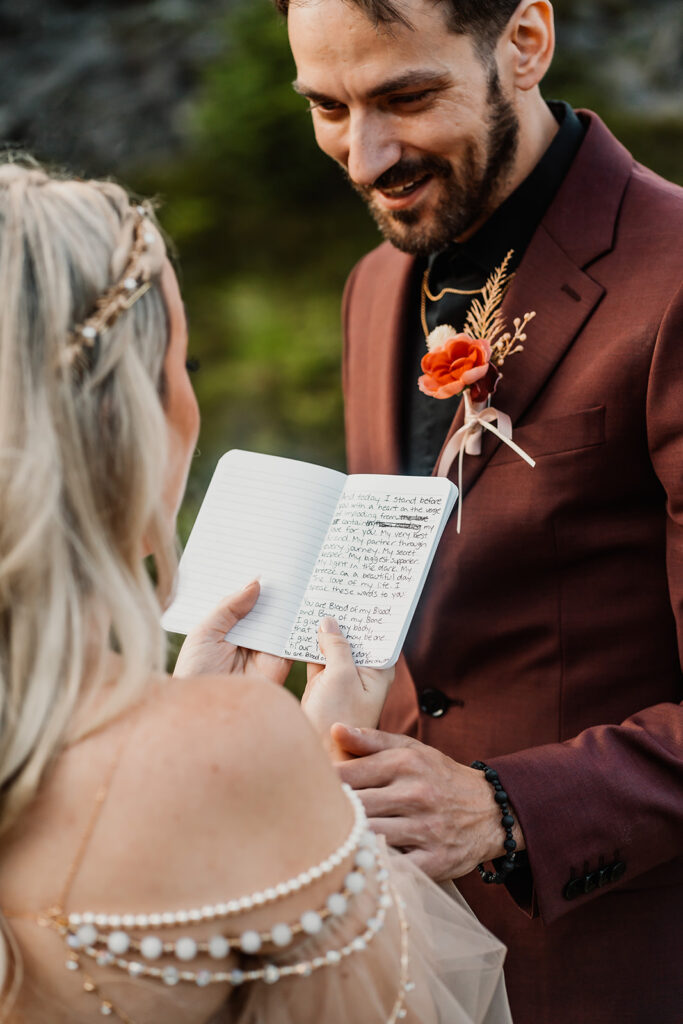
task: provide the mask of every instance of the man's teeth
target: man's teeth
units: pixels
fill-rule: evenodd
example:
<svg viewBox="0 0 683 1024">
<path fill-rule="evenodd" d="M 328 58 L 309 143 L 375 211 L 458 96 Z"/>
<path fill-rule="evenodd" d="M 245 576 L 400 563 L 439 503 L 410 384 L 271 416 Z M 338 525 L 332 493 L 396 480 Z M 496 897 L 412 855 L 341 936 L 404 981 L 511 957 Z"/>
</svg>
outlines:
<svg viewBox="0 0 683 1024">
<path fill-rule="evenodd" d="M 402 185 L 391 188 L 386 188 L 382 190 L 387 196 L 399 196 L 408 192 L 415 188 L 420 183 L 421 179 L 418 179 Z"/>
</svg>

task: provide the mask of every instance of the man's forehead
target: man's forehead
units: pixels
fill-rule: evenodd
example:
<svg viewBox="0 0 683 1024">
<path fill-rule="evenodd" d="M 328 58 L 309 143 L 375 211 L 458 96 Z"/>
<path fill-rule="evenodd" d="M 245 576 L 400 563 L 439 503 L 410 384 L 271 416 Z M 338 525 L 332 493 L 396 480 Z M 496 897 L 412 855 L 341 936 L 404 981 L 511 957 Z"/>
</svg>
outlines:
<svg viewBox="0 0 683 1024">
<path fill-rule="evenodd" d="M 345 83 L 369 98 L 391 91 L 449 75 L 463 59 L 467 64 L 473 51 L 470 37 L 448 31 L 440 7 L 429 0 L 419 0 L 421 11 L 413 29 L 402 25 L 376 27 L 358 7 L 343 0 L 306 0 L 291 7 L 288 22 L 290 42 L 297 69 L 296 90 L 308 96 Z"/>
<path fill-rule="evenodd" d="M 367 34 L 373 33 L 388 43 L 405 33 L 420 34 L 427 30 L 449 30 L 447 6 L 442 0 L 396 0 L 397 17 L 393 20 L 377 20 L 364 5 L 349 0 L 293 0 L 288 9 L 288 24 L 291 36 L 292 25 L 301 26 L 308 34 L 322 36 L 333 21 L 337 26 L 343 23 L 348 27 Z"/>
<path fill-rule="evenodd" d="M 394 24 L 411 25 L 411 13 L 421 8 L 440 6 L 445 0 L 382 0 L 378 0 L 374 3 L 361 0 L 335 0 L 355 10 L 370 22 L 380 28 Z M 290 0 L 287 9 L 287 15 L 297 8 L 308 6 L 322 6 L 325 0 Z"/>
</svg>

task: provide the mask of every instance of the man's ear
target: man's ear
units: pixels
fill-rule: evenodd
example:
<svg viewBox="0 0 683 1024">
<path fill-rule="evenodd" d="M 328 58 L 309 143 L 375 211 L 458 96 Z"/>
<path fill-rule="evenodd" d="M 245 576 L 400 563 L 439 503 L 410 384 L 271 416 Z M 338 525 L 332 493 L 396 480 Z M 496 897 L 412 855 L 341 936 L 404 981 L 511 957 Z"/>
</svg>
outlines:
<svg viewBox="0 0 683 1024">
<path fill-rule="evenodd" d="M 527 91 L 538 85 L 550 66 L 554 52 L 555 40 L 553 9 L 548 0 L 522 0 L 507 26 L 504 33 L 507 57 L 514 84 L 520 90 Z"/>
</svg>

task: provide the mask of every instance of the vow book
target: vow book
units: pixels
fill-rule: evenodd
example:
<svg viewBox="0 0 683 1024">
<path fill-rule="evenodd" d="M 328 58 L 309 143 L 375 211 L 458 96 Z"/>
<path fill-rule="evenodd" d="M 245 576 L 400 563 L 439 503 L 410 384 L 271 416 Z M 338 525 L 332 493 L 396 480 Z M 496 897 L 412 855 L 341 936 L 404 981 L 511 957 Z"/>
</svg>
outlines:
<svg viewBox="0 0 683 1024">
<path fill-rule="evenodd" d="M 202 621 L 222 599 L 259 576 L 262 591 L 254 609 L 230 631 L 227 638 L 236 645 L 300 661 L 324 662 L 317 643 L 318 624 L 324 616 L 334 616 L 351 645 L 357 665 L 386 668 L 397 661 L 433 557 L 458 491 L 447 478 L 350 475 L 299 461 L 236 450 L 226 453 L 219 461 L 181 559 L 176 597 L 161 621 L 166 630 L 185 634 Z"/>
</svg>

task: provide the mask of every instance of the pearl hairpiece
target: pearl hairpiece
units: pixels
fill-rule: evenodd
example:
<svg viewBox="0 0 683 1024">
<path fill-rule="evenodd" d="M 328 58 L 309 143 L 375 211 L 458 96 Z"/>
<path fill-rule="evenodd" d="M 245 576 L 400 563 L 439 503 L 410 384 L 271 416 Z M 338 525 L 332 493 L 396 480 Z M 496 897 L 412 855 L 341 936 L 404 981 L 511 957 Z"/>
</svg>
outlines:
<svg viewBox="0 0 683 1024">
<path fill-rule="evenodd" d="M 143 205 L 136 205 L 132 211 L 136 220 L 133 232 L 133 241 L 128 260 L 120 280 L 97 299 L 94 312 L 72 331 L 69 344 L 62 350 L 59 363 L 66 366 L 82 365 L 87 351 L 92 350 L 101 334 L 112 327 L 121 314 L 131 308 L 151 287 L 150 277 L 151 273 L 147 252 L 160 238 L 148 218 L 148 211 Z"/>
</svg>

